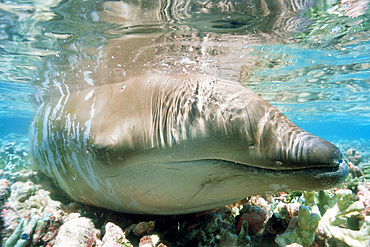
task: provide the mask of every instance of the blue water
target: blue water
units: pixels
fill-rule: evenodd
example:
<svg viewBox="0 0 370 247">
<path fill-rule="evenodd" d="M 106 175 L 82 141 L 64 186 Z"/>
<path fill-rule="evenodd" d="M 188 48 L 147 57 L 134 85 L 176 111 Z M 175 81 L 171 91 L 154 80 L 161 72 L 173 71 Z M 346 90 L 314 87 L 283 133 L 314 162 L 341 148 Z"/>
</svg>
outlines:
<svg viewBox="0 0 370 247">
<path fill-rule="evenodd" d="M 245 55 L 254 58 L 247 63 L 256 63 L 248 67 L 243 83 L 279 109 L 295 123 L 306 130 L 330 140 L 339 139 L 357 140 L 361 138 L 370 139 L 370 75 L 369 9 L 358 17 L 351 17 L 329 11 L 340 5 L 340 1 L 319 1 L 324 3 L 318 9 L 304 13 L 305 19 L 296 25 L 309 25 L 308 28 L 275 42 L 273 37 L 252 44 L 240 42 L 236 37 L 234 41 L 235 53 L 244 52 L 240 57 Z M 85 68 L 80 64 L 83 59 L 90 58 L 95 59 L 99 55 L 87 50 L 92 48 L 97 51 L 111 39 L 145 32 L 161 33 L 165 28 L 197 30 L 202 38 L 205 31 L 219 35 L 225 35 L 229 32 L 238 37 L 255 32 L 274 32 L 262 25 L 244 24 L 249 22 L 232 22 L 227 18 L 234 18 L 234 12 L 225 17 L 221 15 L 223 21 L 202 20 L 200 14 L 188 12 L 186 16 L 193 15 L 195 19 L 187 23 L 182 16 L 168 15 L 162 23 L 149 22 L 144 25 L 128 24 L 121 18 L 114 19 L 119 15 L 113 10 L 109 12 L 111 16 L 103 21 L 105 1 L 50 1 L 37 5 L 31 2 L 7 1 L 0 10 L 0 22 L 2 29 L 0 33 L 0 127 L 0 138 L 10 133 L 27 134 L 32 115 L 37 103 L 35 98 L 48 95 L 48 88 L 56 88 L 64 83 L 71 86 L 69 71 L 77 71 Z M 214 65 L 224 69 L 226 79 L 236 79 L 238 73 L 228 64 L 239 60 L 232 57 L 227 63 Z M 277 36 L 284 37 L 284 35 L 275 30 Z M 194 6 L 194 11 L 198 10 L 199 6 Z M 64 70 L 64 75 L 58 72 Z"/>
<path fill-rule="evenodd" d="M 322 121 L 322 123 L 309 123 L 305 122 L 301 123 L 298 121 L 294 122 L 302 128 L 312 133 L 330 141 L 334 141 L 340 139 L 351 140 L 366 139 L 370 139 L 370 125 L 361 125 L 354 123 L 342 123 L 332 122 L 328 121 Z"/>
<path fill-rule="evenodd" d="M 0 119 L 0 138 L 6 136 L 10 133 L 14 133 L 22 135 L 27 135 L 29 130 L 29 127 L 31 122 L 31 118 L 15 117 L 3 117 L 1 118 Z"/>
</svg>

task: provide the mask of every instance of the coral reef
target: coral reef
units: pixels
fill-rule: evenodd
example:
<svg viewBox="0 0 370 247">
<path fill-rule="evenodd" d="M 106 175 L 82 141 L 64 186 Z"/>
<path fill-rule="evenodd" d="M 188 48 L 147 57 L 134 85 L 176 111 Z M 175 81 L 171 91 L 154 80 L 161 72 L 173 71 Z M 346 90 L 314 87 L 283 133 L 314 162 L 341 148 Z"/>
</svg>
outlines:
<svg viewBox="0 0 370 247">
<path fill-rule="evenodd" d="M 248 232 L 252 233 L 253 234 L 257 234 L 263 228 L 264 224 L 267 219 L 267 212 L 259 207 L 258 206 L 254 206 L 247 204 L 245 204 L 242 211 L 240 212 L 241 216 L 236 226 L 236 230 L 240 230 L 244 223 L 244 229 L 247 225 L 248 227 Z"/>
<path fill-rule="evenodd" d="M 0 177 L 12 181 L 19 177 L 19 172 L 24 169 L 28 167 L 28 156 L 29 152 L 28 143 L 28 138 L 18 135 L 14 134 L 10 134 L 4 139 L 0 139 Z"/>
<path fill-rule="evenodd" d="M 368 181 L 370 181 L 370 163 L 365 163 L 367 164 L 363 164 L 362 169 L 362 170 L 364 174 L 364 178 Z"/>
<path fill-rule="evenodd" d="M 310 209 L 305 206 L 300 206 L 298 216 L 294 217 L 290 222 L 286 231 L 282 234 L 277 235 L 274 241 L 280 245 L 278 246 L 286 246 L 295 243 L 297 243 L 303 246 L 310 246 L 314 240 L 314 236 L 320 220 L 320 216 L 315 213 L 310 213 Z"/>
<path fill-rule="evenodd" d="M 238 236 L 233 229 L 235 228 L 232 215 L 230 210 L 226 208 L 212 212 L 201 213 L 197 215 L 191 220 L 185 224 L 179 232 L 185 235 L 182 245 L 189 246 L 196 244 L 202 246 L 235 246 L 238 240 Z"/>
<path fill-rule="evenodd" d="M 10 243 L 18 243 L 17 240 L 25 240 L 22 242 L 32 242 L 34 245 L 51 241 L 55 236 L 62 221 L 62 216 L 65 214 L 61 208 L 62 203 L 58 201 L 53 200 L 49 197 L 50 192 L 42 189 L 29 180 L 28 182 L 16 182 L 11 187 L 12 190 L 8 201 L 5 202 L 2 211 L 2 216 L 4 220 L 5 231 L 4 229 L 3 233 L 5 236 L 6 246 L 14 246 Z"/>
<path fill-rule="evenodd" d="M 151 222 L 139 222 L 135 227 L 133 231 L 134 234 L 138 236 L 143 236 L 150 233 L 154 228 L 155 226 L 155 222 L 153 221 L 149 221 Z"/>
<path fill-rule="evenodd" d="M 0 182 L 0 208 L 1 212 L 2 212 L 4 208 L 4 204 L 6 200 L 10 197 L 10 185 L 8 181 L 4 179 L 1 179 Z M 2 234 L 4 226 L 5 223 L 2 214 L 0 217 L 0 241 L 2 238 Z"/>
<path fill-rule="evenodd" d="M 353 202 L 351 199 L 353 195 L 351 190 L 345 190 L 341 189 L 336 192 L 337 200 L 337 204 L 333 207 L 327 210 L 323 216 L 320 222 L 320 230 L 324 232 L 330 238 L 334 238 L 342 241 L 350 246 L 356 247 L 367 246 L 370 244 L 369 240 L 370 232 L 370 216 L 364 215 L 364 211 L 365 207 L 363 201 L 357 201 Z"/>
<path fill-rule="evenodd" d="M 97 241 L 97 247 L 120 247 L 122 246 L 129 247 L 133 246 L 131 244 L 127 239 L 125 234 L 121 228 L 113 223 L 109 222 L 105 225 L 105 232 L 104 236 L 101 241 Z"/>
<path fill-rule="evenodd" d="M 77 217 L 68 220 L 61 226 L 55 240 L 54 247 L 63 247 L 67 246 L 72 247 L 79 247 L 81 246 L 92 247 L 95 242 L 97 238 L 96 236 L 98 232 L 91 220 L 87 218 L 83 217 Z"/>
<path fill-rule="evenodd" d="M 360 182 L 358 186 L 358 200 L 364 204 L 364 212 L 365 216 L 370 216 L 370 181 L 365 181 L 367 182 Z"/>
<path fill-rule="evenodd" d="M 362 159 L 362 157 L 360 153 L 356 150 L 352 148 L 347 150 L 347 156 L 349 160 L 353 165 L 358 166 L 360 163 Z"/>
</svg>

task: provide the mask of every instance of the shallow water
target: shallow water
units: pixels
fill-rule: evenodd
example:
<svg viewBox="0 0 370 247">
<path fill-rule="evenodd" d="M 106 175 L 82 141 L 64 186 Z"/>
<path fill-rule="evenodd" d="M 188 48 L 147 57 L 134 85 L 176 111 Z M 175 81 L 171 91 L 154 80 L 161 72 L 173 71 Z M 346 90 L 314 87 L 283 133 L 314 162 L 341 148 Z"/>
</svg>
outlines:
<svg viewBox="0 0 370 247">
<path fill-rule="evenodd" d="M 26 138 L 33 113 L 42 101 L 77 90 L 121 81 L 130 76 L 149 74 L 172 74 L 204 73 L 239 82 L 256 92 L 304 129 L 331 141 L 345 153 L 350 147 L 358 150 L 362 156 L 362 164 L 370 163 L 370 53 L 368 0 L 351 1 L 319 0 L 315 5 L 298 1 L 280 1 L 280 5 L 272 1 L 182 1 L 178 0 L 148 1 L 60 1 L 56 0 L 42 1 L 14 0 L 0 3 L 0 141 L 4 150 L 20 145 L 11 155 L 18 163 L 5 171 L 7 178 L 12 178 L 10 174 L 24 166 L 25 162 L 19 162 L 20 157 L 27 158 Z M 1 161 L 11 163 L 5 155 Z M 14 132 L 21 135 L 8 135 Z"/>
<path fill-rule="evenodd" d="M 0 137 L 14 132 L 26 136 L 33 112 L 40 102 L 78 90 L 110 83 L 120 82 L 131 76 L 157 74 L 187 74 L 191 73 L 208 74 L 239 82 L 256 92 L 281 111 L 299 126 L 332 142 L 364 140 L 365 146 L 370 137 L 369 70 L 370 66 L 369 13 L 364 7 L 355 8 L 364 1 L 355 1 L 352 5 L 320 0 L 316 4 L 298 1 L 276 4 L 276 2 L 224 1 L 214 2 L 182 1 L 125 1 L 121 2 L 105 1 L 8 1 L 0 4 L 0 22 L 2 29 L 0 39 L 0 114 Z"/>
<path fill-rule="evenodd" d="M 321 1 L 317 6 L 303 13 L 282 13 L 278 7 L 271 7 L 269 14 L 264 13 L 259 6 L 237 0 L 234 5 L 224 2 L 202 3 L 164 2 L 159 5 L 140 4 L 134 1 L 121 3 L 105 1 L 50 1 L 46 2 L 20 1 L 8 1 L 0 5 L 1 40 L 0 75 L 0 136 L 11 132 L 26 134 L 34 108 L 35 94 L 39 98 L 49 96 L 53 90 L 66 90 L 122 80 L 126 76 L 145 73 L 185 73 L 194 70 L 242 82 L 280 110 L 298 125 L 307 130 L 328 139 L 345 139 L 370 138 L 369 70 L 370 66 L 370 55 L 368 10 L 361 13 L 337 2 Z M 132 50 L 123 48 L 127 42 L 134 43 L 140 39 L 146 48 L 142 49 L 133 46 Z M 132 52 L 137 53 L 130 64 L 125 57 Z M 357 13 L 359 17 L 351 17 L 346 15 Z M 140 18 L 129 14 L 138 12 Z M 106 65 L 109 69 L 101 69 L 97 67 Z M 125 69 L 118 66 L 126 62 Z M 99 59 L 106 64 L 98 64 Z M 154 48 L 156 55 L 152 56 Z"/>
</svg>

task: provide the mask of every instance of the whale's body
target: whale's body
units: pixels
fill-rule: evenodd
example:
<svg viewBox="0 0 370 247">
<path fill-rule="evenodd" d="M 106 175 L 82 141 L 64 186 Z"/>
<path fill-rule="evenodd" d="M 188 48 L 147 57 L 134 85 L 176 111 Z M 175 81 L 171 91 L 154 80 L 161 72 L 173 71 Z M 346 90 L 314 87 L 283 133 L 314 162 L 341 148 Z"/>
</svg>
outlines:
<svg viewBox="0 0 370 247">
<path fill-rule="evenodd" d="M 332 144 L 299 128 L 276 109 L 250 90 L 237 83 L 204 75 L 151 75 L 133 77 L 122 82 L 93 87 L 63 95 L 44 102 L 37 111 L 32 126 L 32 153 L 41 170 L 53 179 L 74 200 L 122 212 L 152 214 L 179 214 L 201 211 L 232 203 L 247 196 L 279 191 L 327 189 L 343 182 L 349 171 L 338 149 Z"/>
</svg>

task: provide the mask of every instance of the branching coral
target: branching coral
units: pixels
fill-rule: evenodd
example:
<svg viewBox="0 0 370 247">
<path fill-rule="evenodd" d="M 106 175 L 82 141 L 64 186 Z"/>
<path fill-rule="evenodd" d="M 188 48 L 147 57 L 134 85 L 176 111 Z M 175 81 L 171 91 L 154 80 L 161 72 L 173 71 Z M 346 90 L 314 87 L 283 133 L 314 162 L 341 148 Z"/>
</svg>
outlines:
<svg viewBox="0 0 370 247">
<path fill-rule="evenodd" d="M 300 206 L 298 216 L 291 220 L 287 230 L 285 233 L 279 235 L 275 238 L 275 242 L 279 244 L 279 246 L 285 246 L 293 243 L 297 243 L 303 246 L 310 246 L 314 239 L 314 236 L 320 220 L 320 216 L 315 213 L 310 213 L 309 207 L 305 206 Z"/>
<path fill-rule="evenodd" d="M 359 201 L 351 203 L 352 191 L 350 190 L 338 190 L 336 194 L 338 201 L 336 205 L 326 211 L 321 220 L 319 226 L 320 230 L 324 231 L 328 236 L 339 240 L 344 242 L 349 245 L 353 247 L 359 247 L 368 246 L 369 242 L 370 230 L 370 216 L 365 216 L 363 212 L 365 208 L 363 202 Z"/>
<path fill-rule="evenodd" d="M 318 192 L 305 192 L 304 197 L 306 206 L 301 206 L 299 210 L 298 217 L 294 217 L 290 222 L 287 230 L 282 234 L 276 236 L 275 241 L 281 246 L 285 246 L 293 243 L 297 243 L 303 246 L 311 246 L 316 232 L 316 237 L 320 238 L 324 237 L 328 243 L 333 239 L 339 240 L 352 247 L 358 247 L 369 246 L 370 232 L 370 216 L 366 215 L 367 209 L 367 203 L 365 194 L 370 192 L 364 184 L 359 190 L 360 201 L 353 201 L 353 191 L 346 189 L 341 189 L 332 194 L 331 190 Z M 324 214 L 323 215 L 320 221 L 320 214 Z"/>
</svg>

